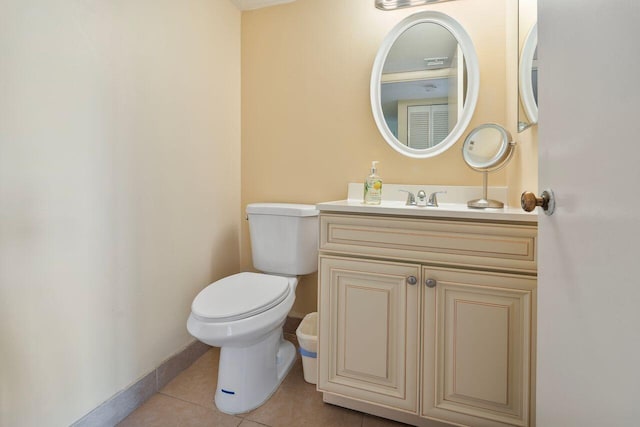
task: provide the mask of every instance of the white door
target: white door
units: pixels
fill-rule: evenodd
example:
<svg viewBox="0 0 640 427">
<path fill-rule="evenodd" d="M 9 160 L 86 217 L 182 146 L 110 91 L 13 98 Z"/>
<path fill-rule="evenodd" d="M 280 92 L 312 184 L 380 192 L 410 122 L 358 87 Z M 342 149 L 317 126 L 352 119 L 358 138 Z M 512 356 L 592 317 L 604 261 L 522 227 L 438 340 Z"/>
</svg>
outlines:
<svg viewBox="0 0 640 427">
<path fill-rule="evenodd" d="M 540 215 L 538 335 L 537 422 L 538 427 L 638 426 L 640 420 L 640 2 L 592 0 L 539 0 L 539 170 L 539 189 L 552 188 L 556 196 L 556 213 L 552 216 Z"/>
</svg>

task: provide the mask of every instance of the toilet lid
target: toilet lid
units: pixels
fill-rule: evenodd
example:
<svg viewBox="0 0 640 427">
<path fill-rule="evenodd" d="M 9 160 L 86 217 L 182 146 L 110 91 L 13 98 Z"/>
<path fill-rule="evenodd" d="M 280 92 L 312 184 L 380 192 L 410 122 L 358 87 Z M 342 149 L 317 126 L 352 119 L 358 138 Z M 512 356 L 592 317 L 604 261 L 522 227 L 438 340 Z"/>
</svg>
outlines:
<svg viewBox="0 0 640 427">
<path fill-rule="evenodd" d="M 211 284 L 197 295 L 192 304 L 192 312 L 199 317 L 222 321 L 237 320 L 258 314 L 269 309 L 283 301 L 289 293 L 290 289 L 287 277 L 275 276 L 257 273 L 245 272 L 226 277 Z"/>
</svg>

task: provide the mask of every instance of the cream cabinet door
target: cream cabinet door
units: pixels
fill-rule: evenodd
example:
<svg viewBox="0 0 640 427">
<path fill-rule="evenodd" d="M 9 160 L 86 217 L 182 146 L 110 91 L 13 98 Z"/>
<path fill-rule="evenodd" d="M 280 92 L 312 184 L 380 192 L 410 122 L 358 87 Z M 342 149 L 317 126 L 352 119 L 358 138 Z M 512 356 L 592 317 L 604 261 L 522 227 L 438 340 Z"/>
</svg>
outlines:
<svg viewBox="0 0 640 427">
<path fill-rule="evenodd" d="M 535 291 L 536 278 L 506 274 L 424 267 L 423 276 L 431 287 L 425 286 L 423 294 L 423 379 L 422 416 L 475 427 L 512 425 L 528 426 L 530 422 L 531 361 Z"/>
<path fill-rule="evenodd" d="M 329 392 L 384 405 L 403 410 L 417 413 L 418 352 L 419 346 L 420 265 L 414 264 L 320 256 L 319 281 L 319 375 L 318 390 Z"/>
</svg>

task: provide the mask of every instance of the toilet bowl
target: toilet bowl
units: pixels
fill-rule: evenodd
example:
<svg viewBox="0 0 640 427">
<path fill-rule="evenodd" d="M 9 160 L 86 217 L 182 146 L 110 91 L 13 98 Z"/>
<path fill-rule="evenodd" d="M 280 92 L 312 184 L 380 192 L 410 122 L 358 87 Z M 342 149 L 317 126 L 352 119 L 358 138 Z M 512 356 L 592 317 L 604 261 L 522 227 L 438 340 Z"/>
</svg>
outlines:
<svg viewBox="0 0 640 427">
<path fill-rule="evenodd" d="M 282 327 L 295 299 L 295 291 L 298 281 L 297 277 L 286 277 L 246 272 L 227 277 L 208 286 L 195 298 L 187 324 L 188 331 L 202 342 L 212 346 L 221 347 L 217 386 L 215 398 L 216 405 L 221 411 L 232 414 L 247 412 L 259 406 L 269 398 L 286 375 L 295 361 L 296 351 L 294 345 L 282 338 Z"/>
<path fill-rule="evenodd" d="M 260 406 L 275 392 L 295 361 L 296 351 L 293 344 L 283 339 L 282 328 L 295 299 L 295 292 L 298 282 L 297 274 L 307 274 L 317 270 L 317 210 L 311 205 L 269 204 L 253 204 L 246 207 L 250 223 L 254 264 L 270 273 L 243 272 L 223 278 L 207 286 L 194 299 L 187 323 L 188 332 L 199 340 L 209 345 L 221 347 L 215 403 L 220 411 L 231 414 L 237 414 L 247 412 Z"/>
</svg>

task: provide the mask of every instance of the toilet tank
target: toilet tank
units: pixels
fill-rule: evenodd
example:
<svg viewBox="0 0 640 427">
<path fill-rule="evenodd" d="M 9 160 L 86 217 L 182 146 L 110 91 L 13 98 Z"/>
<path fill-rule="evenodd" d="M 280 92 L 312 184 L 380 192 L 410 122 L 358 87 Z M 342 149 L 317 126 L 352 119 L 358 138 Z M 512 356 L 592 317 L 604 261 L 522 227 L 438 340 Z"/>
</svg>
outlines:
<svg viewBox="0 0 640 427">
<path fill-rule="evenodd" d="M 318 243 L 319 226 L 318 221 L 318 212 L 314 205 L 275 203 L 255 203 L 247 205 L 246 210 L 249 222 L 253 261 L 254 267 L 262 272 L 285 275 L 305 275 L 317 271 Z"/>
</svg>

